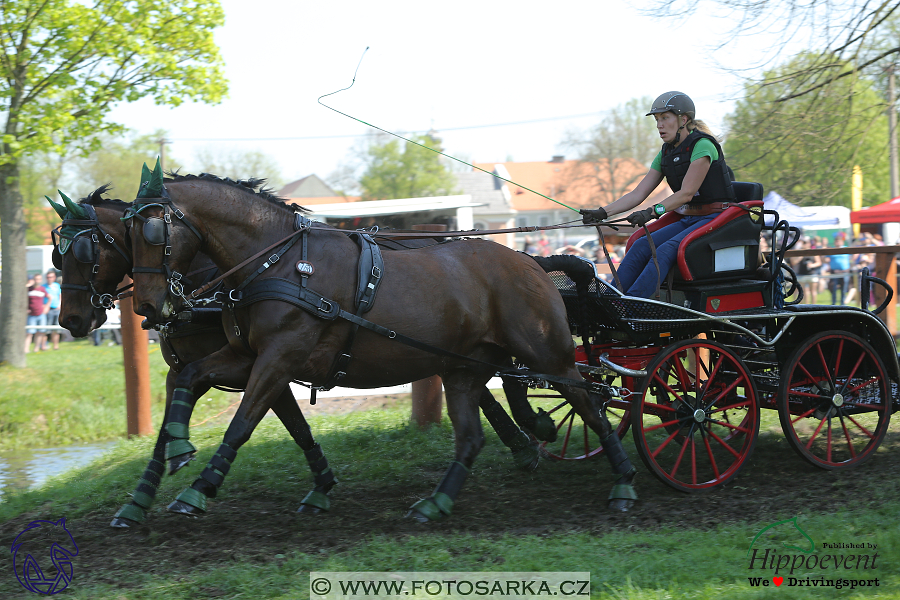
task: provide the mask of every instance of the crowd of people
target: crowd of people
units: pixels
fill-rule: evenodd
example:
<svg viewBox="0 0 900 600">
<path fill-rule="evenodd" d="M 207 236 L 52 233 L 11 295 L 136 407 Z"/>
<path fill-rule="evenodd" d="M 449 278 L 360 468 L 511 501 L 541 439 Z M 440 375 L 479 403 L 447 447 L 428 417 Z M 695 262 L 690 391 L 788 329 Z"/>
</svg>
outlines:
<svg viewBox="0 0 900 600">
<path fill-rule="evenodd" d="M 61 288 L 59 272 L 51 268 L 45 275 L 37 274 L 28 277 L 27 283 L 28 305 L 28 312 L 26 325 L 25 348 L 26 353 L 59 349 L 61 330 L 51 327 L 58 326 L 61 304 Z M 105 336 L 111 337 L 110 344 L 121 345 L 121 334 L 119 329 L 97 330 L 91 334 L 94 345 L 99 345 Z M 115 307 L 107 312 L 107 323 L 114 325 L 120 324 L 118 302 Z"/>
</svg>

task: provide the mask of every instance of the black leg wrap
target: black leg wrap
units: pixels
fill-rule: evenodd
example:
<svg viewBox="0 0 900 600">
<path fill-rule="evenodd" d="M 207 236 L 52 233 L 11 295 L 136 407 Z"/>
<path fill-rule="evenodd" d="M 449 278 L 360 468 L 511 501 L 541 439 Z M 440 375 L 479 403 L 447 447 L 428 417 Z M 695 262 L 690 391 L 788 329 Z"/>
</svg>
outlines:
<svg viewBox="0 0 900 600">
<path fill-rule="evenodd" d="M 528 439 L 521 431 L 498 402 L 497 402 L 489 391 L 485 389 L 482 394 L 480 402 L 480 406 L 484 414 L 504 445 L 515 451 L 527 445 Z"/>
<path fill-rule="evenodd" d="M 441 493 L 448 495 L 453 501 L 457 497 L 468 475 L 468 470 L 465 466 L 455 460 L 449 467 L 441 481 L 435 489 L 434 494 Z"/>
<path fill-rule="evenodd" d="M 199 479 L 195 481 L 194 487 L 205 494 L 210 498 L 216 497 L 217 490 L 222 484 L 230 469 L 232 462 L 236 457 L 236 451 L 226 444 L 224 442 L 201 473 Z"/>
<path fill-rule="evenodd" d="M 601 444 L 612 467 L 614 473 L 621 475 L 629 475 L 636 471 L 631 463 L 617 434 L 613 432 L 606 438 L 601 440 Z"/>
<path fill-rule="evenodd" d="M 316 474 L 314 478 L 315 490 L 325 493 L 328 493 L 338 482 L 332 470 L 329 467 L 327 470 Z"/>
<path fill-rule="evenodd" d="M 315 443 L 313 447 L 308 450 L 304 450 L 304 454 L 308 463 L 311 465 L 316 461 L 324 457 L 324 453 L 319 443 Z"/>
<path fill-rule="evenodd" d="M 328 465 L 328 462 L 320 445 L 317 442 L 313 447 L 303 452 L 311 470 L 314 474 L 315 491 L 326 493 L 332 489 L 338 482 L 333 472 Z"/>
</svg>

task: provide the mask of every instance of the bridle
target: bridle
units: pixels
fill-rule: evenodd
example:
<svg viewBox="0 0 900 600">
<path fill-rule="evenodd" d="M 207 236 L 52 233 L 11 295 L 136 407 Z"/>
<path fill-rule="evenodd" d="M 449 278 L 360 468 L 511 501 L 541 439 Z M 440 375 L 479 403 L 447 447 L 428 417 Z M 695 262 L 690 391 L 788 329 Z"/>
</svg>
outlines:
<svg viewBox="0 0 900 600">
<path fill-rule="evenodd" d="M 164 187 L 160 198 L 137 198 L 131 207 L 125 211 L 125 215 L 122 219 L 126 224 L 126 239 L 130 241 L 130 227 L 129 223 L 136 219 L 143 222 L 142 231 L 144 239 L 148 244 L 156 246 L 164 246 L 162 268 L 140 267 L 132 267 L 132 273 L 152 273 L 165 275 L 169 294 L 181 301 L 186 308 L 193 308 L 193 302 L 184 294 L 184 286 L 185 276 L 177 271 L 170 268 L 169 261 L 172 251 L 172 214 L 190 229 L 202 243 L 203 238 L 199 230 L 188 221 L 183 213 L 177 207 L 173 207 L 167 192 Z M 155 207 L 160 208 L 164 211 L 162 217 L 148 217 L 142 214 L 144 210 Z"/>
<path fill-rule="evenodd" d="M 128 254 L 119 247 L 112 235 L 103 230 L 99 223 L 95 209 L 90 204 L 81 204 L 88 218 L 84 219 L 64 219 L 61 225 L 51 231 L 53 246 L 52 262 L 56 269 L 62 270 L 62 255 L 71 250 L 74 257 L 79 263 L 91 265 L 91 274 L 87 285 L 81 285 L 64 282 L 60 285 L 60 289 L 91 292 L 90 301 L 94 308 L 110 309 L 114 307 L 114 301 L 120 289 L 113 294 L 103 294 L 96 289 L 95 281 L 100 269 L 101 239 L 111 245 L 125 260 L 131 273 L 132 261 Z M 78 228 L 77 232 L 71 235 L 62 231 L 67 227 Z"/>
</svg>

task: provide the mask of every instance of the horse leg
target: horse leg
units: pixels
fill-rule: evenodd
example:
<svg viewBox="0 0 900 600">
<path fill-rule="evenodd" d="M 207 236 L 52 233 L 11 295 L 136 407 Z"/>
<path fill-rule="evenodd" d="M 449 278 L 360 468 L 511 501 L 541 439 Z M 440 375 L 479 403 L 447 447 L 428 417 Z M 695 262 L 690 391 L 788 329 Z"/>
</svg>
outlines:
<svg viewBox="0 0 900 600">
<path fill-rule="evenodd" d="M 330 510 L 330 500 L 327 494 L 338 482 L 325 457 L 320 445 L 314 440 L 311 430 L 288 386 L 277 399 L 272 409 L 282 422 L 294 440 L 303 451 L 310 468 L 313 473 L 315 487 L 303 499 L 297 512 L 308 514 L 316 514 Z"/>
<path fill-rule="evenodd" d="M 517 426 L 487 388 L 486 386 L 482 392 L 479 402 L 480 408 L 500 438 L 502 443 L 510 449 L 517 467 L 527 471 L 533 471 L 537 468 L 540 458 L 539 444 L 531 439 L 524 431 Z"/>
<path fill-rule="evenodd" d="M 169 413 L 176 374 L 171 368 L 166 377 L 166 403 L 164 417 L 158 435 L 151 460 L 142 475 L 136 488 L 131 494 L 132 498 L 130 502 L 122 506 L 115 514 L 110 526 L 116 528 L 126 528 L 131 527 L 143 521 L 155 498 L 156 493 L 165 469 L 164 461 L 166 445 L 171 439 L 165 428 Z"/>
<path fill-rule="evenodd" d="M 196 447 L 189 441 L 189 422 L 197 400 L 210 389 L 211 385 L 200 385 L 193 389 L 182 387 L 175 387 L 171 394 L 164 427 L 170 438 L 165 447 L 165 458 L 168 463 L 169 475 L 173 475 L 193 460 L 196 453 Z"/>
<path fill-rule="evenodd" d="M 532 434 L 539 440 L 550 442 L 557 441 L 558 431 L 552 417 L 540 407 L 536 413 L 527 400 L 527 385 L 512 377 L 502 377 L 503 387 L 506 397 L 514 418 L 519 426 Z"/>
<path fill-rule="evenodd" d="M 453 424 L 455 440 L 455 459 L 450 465 L 441 481 L 430 496 L 415 503 L 407 515 L 421 522 L 441 519 L 449 516 L 470 469 L 474 461 L 484 444 L 484 436 L 478 413 L 478 406 L 490 374 L 479 376 L 470 370 L 457 370 L 443 376 L 448 414 Z"/>
<path fill-rule="evenodd" d="M 255 359 L 250 359 L 226 352 L 225 349 L 188 366 L 179 376 L 177 383 L 189 387 L 205 384 L 214 371 L 251 366 L 252 370 L 247 381 L 244 397 L 225 434 L 223 442 L 197 479 L 166 508 L 171 512 L 190 515 L 197 515 L 206 512 L 207 500 L 215 497 L 234 461 L 241 446 L 248 441 L 254 429 L 288 386 L 291 377 L 285 372 L 284 359 L 275 351 L 268 356 L 262 355 Z M 224 358 L 231 361 L 223 364 Z M 217 360 L 211 360 L 217 355 Z"/>
<path fill-rule="evenodd" d="M 585 389 L 569 386 L 554 384 L 554 388 L 563 395 L 587 424 L 599 435 L 605 455 L 609 461 L 614 474 L 619 476 L 614 485 L 609 497 L 609 509 L 625 512 L 632 507 L 637 497 L 633 483 L 637 470 L 631 463 L 618 436 L 610 424 L 602 407 L 602 399 L 595 394 L 589 394 Z M 574 367 L 564 377 L 579 380 L 580 376 Z"/>
</svg>

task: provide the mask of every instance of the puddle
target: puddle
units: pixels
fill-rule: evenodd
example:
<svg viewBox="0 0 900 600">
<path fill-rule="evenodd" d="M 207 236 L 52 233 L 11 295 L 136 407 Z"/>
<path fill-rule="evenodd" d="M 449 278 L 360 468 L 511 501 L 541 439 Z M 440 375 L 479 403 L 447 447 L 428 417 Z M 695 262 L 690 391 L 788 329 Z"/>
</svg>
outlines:
<svg viewBox="0 0 900 600">
<path fill-rule="evenodd" d="M 51 477 L 87 464 L 114 446 L 118 442 L 110 441 L 99 443 L 52 448 L 29 449 L 20 451 L 0 452 L 0 499 L 5 489 L 24 489 L 38 487 Z"/>
</svg>

